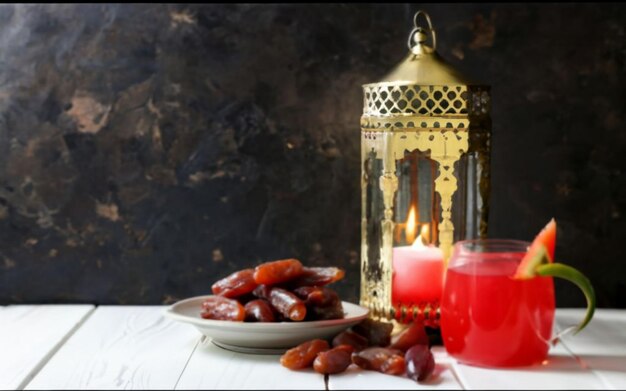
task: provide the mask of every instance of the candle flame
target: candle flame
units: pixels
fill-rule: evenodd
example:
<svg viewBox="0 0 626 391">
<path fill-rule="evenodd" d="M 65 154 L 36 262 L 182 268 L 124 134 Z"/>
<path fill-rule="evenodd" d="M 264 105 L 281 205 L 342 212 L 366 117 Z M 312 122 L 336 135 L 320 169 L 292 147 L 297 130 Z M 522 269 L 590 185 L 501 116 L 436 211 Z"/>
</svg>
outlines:
<svg viewBox="0 0 626 391">
<path fill-rule="evenodd" d="M 420 237 L 425 241 L 429 240 L 427 238 L 429 235 L 429 224 L 423 224 L 421 228 Z"/>
<path fill-rule="evenodd" d="M 425 224 L 421 225 L 420 232 L 416 239 L 415 235 L 417 232 L 418 222 L 417 222 L 415 206 L 411 206 L 407 218 L 405 226 L 405 235 L 407 243 L 412 243 L 412 246 L 417 248 L 424 247 L 428 244 L 429 240 L 429 224 Z"/>
<path fill-rule="evenodd" d="M 407 242 L 412 242 L 415 237 L 416 233 L 416 225 L 417 227 L 416 216 L 415 207 L 411 206 L 407 219 L 406 223 L 406 227 L 405 231 L 406 237 Z"/>
<path fill-rule="evenodd" d="M 428 242 L 429 230 L 429 225 L 427 224 L 423 224 L 421 228 L 420 233 L 413 243 L 411 247 L 418 248 L 425 248 Z"/>
</svg>

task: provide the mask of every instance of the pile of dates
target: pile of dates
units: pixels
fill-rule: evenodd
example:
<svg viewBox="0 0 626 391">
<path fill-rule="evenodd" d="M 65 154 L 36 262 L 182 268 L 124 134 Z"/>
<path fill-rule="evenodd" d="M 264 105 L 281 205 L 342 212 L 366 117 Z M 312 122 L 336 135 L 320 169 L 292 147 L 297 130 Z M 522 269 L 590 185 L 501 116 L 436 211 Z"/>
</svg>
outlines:
<svg viewBox="0 0 626 391">
<path fill-rule="evenodd" d="M 335 374 L 345 371 L 352 363 L 365 370 L 372 370 L 391 375 L 402 375 L 406 373 L 407 377 L 419 382 L 426 380 L 433 373 L 435 366 L 434 358 L 430 350 L 429 339 L 424 327 L 421 323 L 413 323 L 401 333 L 392 344 L 391 337 L 393 324 L 367 319 L 348 330 L 344 331 L 333 338 L 331 344 L 324 340 L 316 339 L 303 343 L 285 352 L 280 361 L 282 365 L 292 370 L 296 370 L 313 367 L 316 372 L 323 374 Z"/>
<path fill-rule="evenodd" d="M 204 319 L 256 322 L 304 321 L 338 319 L 344 317 L 343 307 L 337 293 L 325 286 L 343 278 L 345 274 L 344 270 L 334 267 L 305 267 L 295 258 L 262 263 L 255 268 L 245 269 L 234 273 L 212 284 L 213 295 L 203 301 L 201 315 Z"/>
</svg>

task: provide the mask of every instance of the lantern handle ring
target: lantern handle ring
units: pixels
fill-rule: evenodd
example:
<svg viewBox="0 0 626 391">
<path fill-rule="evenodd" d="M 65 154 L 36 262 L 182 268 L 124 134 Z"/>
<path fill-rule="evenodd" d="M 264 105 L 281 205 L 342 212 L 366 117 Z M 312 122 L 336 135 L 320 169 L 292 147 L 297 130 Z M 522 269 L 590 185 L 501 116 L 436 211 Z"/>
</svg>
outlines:
<svg viewBox="0 0 626 391">
<path fill-rule="evenodd" d="M 414 27 L 409 35 L 408 40 L 408 47 L 411 51 L 414 45 L 413 45 L 412 41 L 416 33 L 420 33 L 424 35 L 429 32 L 430 32 L 432 40 L 432 46 L 433 50 L 436 50 L 436 34 L 431 22 L 430 16 L 426 12 L 422 10 L 418 10 L 413 17 L 413 21 Z M 428 25 L 428 28 L 418 26 L 418 19 L 419 15 L 423 15 Z M 422 43 L 424 41 L 418 41 L 418 44 Z"/>
</svg>

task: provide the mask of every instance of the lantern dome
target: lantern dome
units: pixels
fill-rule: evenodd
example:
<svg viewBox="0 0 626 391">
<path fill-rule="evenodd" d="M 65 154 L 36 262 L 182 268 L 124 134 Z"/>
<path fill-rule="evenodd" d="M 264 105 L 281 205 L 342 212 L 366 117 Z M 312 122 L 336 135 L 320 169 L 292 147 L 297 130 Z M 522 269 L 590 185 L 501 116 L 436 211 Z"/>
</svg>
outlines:
<svg viewBox="0 0 626 391">
<path fill-rule="evenodd" d="M 364 84 L 364 107 L 361 125 L 363 129 L 399 129 L 416 127 L 427 128 L 449 127 L 456 128 L 468 128 L 471 118 L 475 121 L 488 116 L 490 109 L 490 100 L 489 87 L 476 82 L 464 75 L 444 60 L 436 51 L 436 36 L 428 15 L 422 11 L 417 11 L 414 20 L 414 27 L 409 36 L 408 45 L 410 51 L 403 61 L 378 82 Z M 428 24 L 427 28 L 418 26 L 417 17 L 423 14 Z M 427 44 L 429 36 L 432 44 Z"/>
<path fill-rule="evenodd" d="M 387 84 L 408 85 L 412 84 L 419 85 L 472 85 L 476 84 L 449 64 L 434 50 L 429 52 L 425 51 L 417 54 L 412 52 L 379 82 L 368 84 Z M 425 45 L 427 49 L 433 49 Z"/>
</svg>

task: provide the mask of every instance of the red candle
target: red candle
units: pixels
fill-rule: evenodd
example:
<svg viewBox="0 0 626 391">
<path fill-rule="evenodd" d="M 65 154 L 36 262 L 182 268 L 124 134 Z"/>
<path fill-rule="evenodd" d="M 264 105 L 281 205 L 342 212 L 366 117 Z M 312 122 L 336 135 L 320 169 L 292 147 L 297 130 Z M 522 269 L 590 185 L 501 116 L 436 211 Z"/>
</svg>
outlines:
<svg viewBox="0 0 626 391">
<path fill-rule="evenodd" d="M 422 235 L 426 232 L 422 228 L 422 233 L 417 237 L 412 246 L 393 247 L 392 301 L 394 305 L 399 304 L 410 305 L 425 302 L 440 302 L 443 290 L 444 271 L 443 252 L 438 248 L 432 245 L 425 245 L 422 241 Z"/>
</svg>

